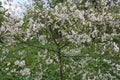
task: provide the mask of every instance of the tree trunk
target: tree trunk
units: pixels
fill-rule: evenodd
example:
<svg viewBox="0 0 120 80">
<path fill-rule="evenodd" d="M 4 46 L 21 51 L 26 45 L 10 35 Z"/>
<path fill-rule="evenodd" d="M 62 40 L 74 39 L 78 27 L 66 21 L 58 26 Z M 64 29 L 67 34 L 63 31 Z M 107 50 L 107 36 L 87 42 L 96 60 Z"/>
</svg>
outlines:
<svg viewBox="0 0 120 80">
<path fill-rule="evenodd" d="M 60 80 L 63 80 L 63 70 L 62 61 L 62 57 L 60 49 L 58 49 L 57 54 L 58 54 L 59 64 L 59 74 Z"/>
</svg>

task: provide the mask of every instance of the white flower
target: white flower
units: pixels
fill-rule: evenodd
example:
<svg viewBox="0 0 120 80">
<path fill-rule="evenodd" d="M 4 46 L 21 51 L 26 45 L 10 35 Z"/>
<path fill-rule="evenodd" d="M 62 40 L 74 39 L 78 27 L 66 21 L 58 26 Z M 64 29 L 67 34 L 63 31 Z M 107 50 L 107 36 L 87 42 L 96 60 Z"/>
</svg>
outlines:
<svg viewBox="0 0 120 80">
<path fill-rule="evenodd" d="M 70 10 L 73 11 L 77 8 L 76 5 L 74 5 L 70 7 Z"/>
<path fill-rule="evenodd" d="M 111 62 L 111 60 L 103 59 L 103 61 L 108 63 L 109 65 Z"/>
<path fill-rule="evenodd" d="M 8 66 L 12 63 L 8 62 L 7 65 Z"/>
<path fill-rule="evenodd" d="M 29 68 L 25 68 L 22 70 L 20 70 L 20 74 L 23 76 L 28 75 L 30 75 L 30 69 Z"/>
<path fill-rule="evenodd" d="M 11 72 L 16 72 L 16 69 L 12 69 Z"/>
<path fill-rule="evenodd" d="M 14 63 L 15 65 L 19 65 L 19 61 L 17 59 Z"/>
<path fill-rule="evenodd" d="M 72 34 L 75 35 L 77 33 L 73 30 L 71 30 Z"/>
<path fill-rule="evenodd" d="M 107 41 L 108 39 L 111 40 L 112 38 L 110 34 L 104 33 L 102 37 L 102 41 Z"/>
<path fill-rule="evenodd" d="M 90 6 L 90 2 L 87 1 L 85 4 L 85 8 L 86 7 Z"/>
<path fill-rule="evenodd" d="M 84 16 L 85 13 L 84 10 L 80 11 L 81 10 L 75 10 L 74 14 L 72 15 L 75 17 L 77 17 L 84 21 L 85 21 Z"/>
<path fill-rule="evenodd" d="M 116 64 L 117 71 L 118 70 L 120 70 L 120 65 L 118 64 Z"/>
<path fill-rule="evenodd" d="M 25 60 L 24 60 L 20 62 L 19 65 L 20 67 L 25 66 Z"/>
<path fill-rule="evenodd" d="M 49 59 L 46 60 L 46 64 L 50 64 L 54 61 L 53 60 L 49 58 Z"/>
<path fill-rule="evenodd" d="M 8 69 L 10 68 L 5 68 L 6 71 L 10 70 Z"/>
<path fill-rule="evenodd" d="M 91 33 L 92 35 L 92 37 L 96 37 L 99 31 L 95 28 L 93 32 Z"/>
<path fill-rule="evenodd" d="M 20 67 L 25 66 L 25 60 L 20 61 L 17 60 L 13 63 L 16 65 Z"/>
<path fill-rule="evenodd" d="M 61 14 L 55 13 L 56 16 L 60 19 L 67 19 L 68 18 L 68 14 Z"/>
<path fill-rule="evenodd" d="M 113 43 L 114 47 L 114 51 L 119 52 L 119 48 L 115 42 Z"/>
<path fill-rule="evenodd" d="M 94 13 L 92 13 L 88 15 L 89 19 L 93 21 L 96 21 L 96 17 Z"/>
</svg>

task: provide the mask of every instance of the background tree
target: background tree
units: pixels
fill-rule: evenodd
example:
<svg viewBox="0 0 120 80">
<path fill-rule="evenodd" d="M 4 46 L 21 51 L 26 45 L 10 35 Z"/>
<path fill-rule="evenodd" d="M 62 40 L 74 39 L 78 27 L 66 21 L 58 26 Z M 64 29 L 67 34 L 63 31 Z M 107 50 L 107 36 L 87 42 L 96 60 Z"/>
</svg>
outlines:
<svg viewBox="0 0 120 80">
<path fill-rule="evenodd" d="M 5 11 L 2 6 L 2 2 L 0 2 L 0 29 L 2 25 L 3 20 L 4 22 L 4 17 Z M 3 43 L 3 39 L 2 32 L 0 32 L 0 43 Z"/>
</svg>

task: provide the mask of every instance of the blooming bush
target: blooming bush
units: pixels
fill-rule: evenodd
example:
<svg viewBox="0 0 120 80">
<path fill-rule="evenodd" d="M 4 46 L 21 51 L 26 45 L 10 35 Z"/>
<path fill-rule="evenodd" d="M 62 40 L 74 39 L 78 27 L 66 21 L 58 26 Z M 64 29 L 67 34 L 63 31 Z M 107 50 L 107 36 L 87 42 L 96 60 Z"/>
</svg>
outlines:
<svg viewBox="0 0 120 80">
<path fill-rule="evenodd" d="M 23 19 L 17 18 L 13 16 L 15 15 L 5 16 L 6 20 L 1 24 L 3 24 L 0 29 L 4 34 L 3 40 L 4 44 L 0 44 L 1 50 L 0 60 L 1 62 L 0 76 L 4 75 L 6 77 L 0 79 L 10 79 L 14 78 L 19 79 L 25 79 L 30 80 L 28 79 L 45 80 L 80 80 L 78 79 L 87 80 L 100 80 L 98 79 L 106 80 L 110 80 L 108 79 L 115 80 L 113 79 L 119 80 L 120 76 L 120 59 L 119 61 L 120 53 L 119 49 L 120 45 L 120 33 L 119 35 L 120 27 L 120 16 L 119 12 L 113 12 L 109 10 L 119 6 L 119 0 L 116 5 L 108 4 L 101 0 L 98 0 L 99 4 L 93 6 L 91 2 L 86 3 L 85 7 L 81 3 L 79 6 L 73 3 L 66 2 L 57 4 L 55 7 L 48 10 L 42 8 L 38 8 L 35 4 L 33 8 L 29 9 Z M 88 9 L 85 9 L 86 5 Z"/>
</svg>

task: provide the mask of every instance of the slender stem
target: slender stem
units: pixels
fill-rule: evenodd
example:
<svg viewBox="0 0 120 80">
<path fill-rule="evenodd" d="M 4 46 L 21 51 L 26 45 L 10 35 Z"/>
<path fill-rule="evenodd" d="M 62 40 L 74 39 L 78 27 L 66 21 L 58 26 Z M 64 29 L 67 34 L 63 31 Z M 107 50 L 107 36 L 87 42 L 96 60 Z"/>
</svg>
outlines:
<svg viewBox="0 0 120 80">
<path fill-rule="evenodd" d="M 49 26 L 49 31 L 48 31 L 51 36 L 51 37 L 56 45 L 57 47 L 57 51 L 59 63 L 59 77 L 60 79 L 58 80 L 63 80 L 63 71 L 62 60 L 61 49 L 63 47 L 59 47 L 61 46 L 60 43 L 61 42 L 57 42 L 54 36 L 54 34 L 51 26 Z"/>
<path fill-rule="evenodd" d="M 58 48 L 57 52 L 59 61 L 59 70 L 60 80 L 63 80 L 63 72 L 62 59 L 61 50 Z"/>
</svg>

